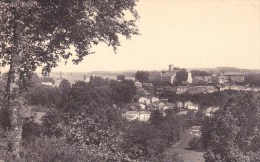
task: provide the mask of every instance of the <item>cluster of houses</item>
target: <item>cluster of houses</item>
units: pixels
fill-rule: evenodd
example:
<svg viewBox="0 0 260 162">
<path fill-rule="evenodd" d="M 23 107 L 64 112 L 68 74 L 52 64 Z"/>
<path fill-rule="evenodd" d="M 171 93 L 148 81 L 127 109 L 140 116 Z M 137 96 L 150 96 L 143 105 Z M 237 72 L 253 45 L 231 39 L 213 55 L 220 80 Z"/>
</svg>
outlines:
<svg viewBox="0 0 260 162">
<path fill-rule="evenodd" d="M 214 79 L 217 84 L 234 83 L 242 83 L 245 81 L 245 77 L 243 74 L 236 72 L 227 72 L 205 76 L 192 76 L 191 72 L 188 72 L 188 77 L 186 82 L 191 84 L 195 85 L 212 84 Z M 164 73 L 159 71 L 153 71 L 149 72 L 148 79 L 149 82 L 154 82 L 159 81 L 172 83 L 176 82 L 176 75 L 178 71 L 181 71 L 177 68 L 173 68 L 175 67 L 171 64 L 169 67 L 168 71 Z"/>
<path fill-rule="evenodd" d="M 250 87 L 249 85 L 241 86 L 243 85 L 229 84 L 226 84 L 219 86 L 219 89 L 220 91 L 229 90 L 246 91 L 249 91 L 260 92 L 260 87 Z"/>
<path fill-rule="evenodd" d="M 181 94 L 185 93 L 192 94 L 209 93 L 212 93 L 219 90 L 216 90 L 218 89 L 213 86 L 176 86 L 178 87 L 174 87 L 173 92 L 176 92 L 176 94 Z"/>
<path fill-rule="evenodd" d="M 175 103 L 167 103 L 155 101 L 156 102 L 151 102 L 149 99 L 145 98 L 141 97 L 143 98 L 140 98 L 139 108 L 133 109 L 135 110 L 128 111 L 123 114 L 122 114 L 127 120 L 131 121 L 136 120 L 145 122 L 149 121 L 149 120 L 151 113 L 152 110 L 157 109 L 161 111 L 164 116 L 166 114 L 165 111 L 165 110 L 172 109 L 176 107 L 180 111 L 176 114 L 179 115 L 187 115 L 189 111 L 192 111 L 193 113 L 197 113 L 199 109 L 199 104 L 194 103 L 190 101 L 183 101 L 185 102 L 178 101 Z M 215 106 L 211 106 L 204 110 L 203 109 L 203 113 L 205 116 L 212 117 L 214 113 L 218 110 L 219 110 L 219 107 Z M 153 105 L 154 106 L 153 109 L 148 109 L 150 108 L 149 105 Z"/>
</svg>

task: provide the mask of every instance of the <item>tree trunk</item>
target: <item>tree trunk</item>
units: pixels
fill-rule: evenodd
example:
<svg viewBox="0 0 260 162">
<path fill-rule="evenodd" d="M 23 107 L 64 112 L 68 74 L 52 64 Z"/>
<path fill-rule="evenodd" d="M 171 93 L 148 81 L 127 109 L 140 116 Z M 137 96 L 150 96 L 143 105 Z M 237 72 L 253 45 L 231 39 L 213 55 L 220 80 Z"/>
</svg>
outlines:
<svg viewBox="0 0 260 162">
<path fill-rule="evenodd" d="M 19 16 L 17 10 L 19 6 L 17 5 L 19 1 L 20 0 L 13 0 L 12 2 L 15 7 L 14 10 L 14 14 L 13 35 L 13 52 L 11 56 L 9 73 L 8 74 L 8 81 L 6 89 L 6 97 L 7 105 L 11 113 L 11 126 L 10 130 L 11 134 L 11 148 L 10 148 L 15 161 L 19 161 L 20 157 L 19 152 L 20 152 L 20 148 L 22 133 L 22 124 L 19 112 L 19 109 L 21 101 L 19 99 L 19 84 L 20 80 L 19 61 L 22 53 L 21 44 L 21 35 L 19 29 Z"/>
</svg>

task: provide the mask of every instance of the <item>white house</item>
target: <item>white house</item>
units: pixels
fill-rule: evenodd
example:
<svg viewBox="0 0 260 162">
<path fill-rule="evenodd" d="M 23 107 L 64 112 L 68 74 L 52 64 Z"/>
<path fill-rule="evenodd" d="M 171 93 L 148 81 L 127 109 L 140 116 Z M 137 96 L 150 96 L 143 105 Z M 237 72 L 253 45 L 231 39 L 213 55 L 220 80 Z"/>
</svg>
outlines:
<svg viewBox="0 0 260 162">
<path fill-rule="evenodd" d="M 152 112 L 146 111 L 128 111 L 122 115 L 125 117 L 130 121 L 135 120 L 144 121 L 148 121 L 150 117 L 151 113 Z"/>
<path fill-rule="evenodd" d="M 142 88 L 142 83 L 137 81 L 134 83 L 136 88 Z"/>
<path fill-rule="evenodd" d="M 141 109 L 145 109 L 145 105 L 144 104 L 140 104 L 139 107 Z"/>
<path fill-rule="evenodd" d="M 151 101 L 152 103 L 160 101 L 159 100 L 159 98 L 153 97 L 152 97 Z"/>
<path fill-rule="evenodd" d="M 185 101 L 183 105 L 184 108 L 188 108 L 189 106 L 193 106 L 193 103 L 190 101 Z"/>
<path fill-rule="evenodd" d="M 49 86 L 53 87 L 54 86 L 52 82 L 43 82 L 40 84 Z"/>
<path fill-rule="evenodd" d="M 185 111 L 181 111 L 176 115 L 187 115 L 188 111 L 186 110 Z"/>
<path fill-rule="evenodd" d="M 178 108 L 183 108 L 183 102 L 179 101 L 178 102 L 177 100 L 176 105 Z"/>
<path fill-rule="evenodd" d="M 188 108 L 190 110 L 197 110 L 198 112 L 199 105 L 198 104 L 194 104 L 192 105 L 188 105 L 187 109 Z"/>
<path fill-rule="evenodd" d="M 143 104 L 148 105 L 151 103 L 150 100 L 150 99 L 144 97 L 140 97 L 142 98 L 139 98 L 138 102 Z"/>
<path fill-rule="evenodd" d="M 218 109 L 219 111 L 219 107 L 216 106 L 212 106 L 208 108 L 205 110 L 205 115 L 211 117 Z"/>
</svg>

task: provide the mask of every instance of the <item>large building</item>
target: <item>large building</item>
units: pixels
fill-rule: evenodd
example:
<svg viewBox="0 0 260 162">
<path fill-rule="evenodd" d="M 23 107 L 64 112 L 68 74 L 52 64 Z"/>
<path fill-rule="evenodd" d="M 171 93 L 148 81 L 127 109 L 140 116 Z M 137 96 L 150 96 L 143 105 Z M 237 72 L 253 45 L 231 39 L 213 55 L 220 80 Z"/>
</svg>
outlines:
<svg viewBox="0 0 260 162">
<path fill-rule="evenodd" d="M 172 84 L 173 83 L 176 81 L 176 76 L 177 70 L 173 70 L 173 71 L 166 72 L 165 74 L 162 74 L 161 79 L 162 82 L 168 82 Z"/>
<path fill-rule="evenodd" d="M 125 117 L 130 121 L 134 120 L 145 121 L 149 121 L 149 120 L 151 113 L 150 111 L 128 111 L 122 115 Z"/>
<path fill-rule="evenodd" d="M 224 72 L 226 73 L 223 73 L 220 75 L 220 79 L 222 83 L 226 83 L 230 82 L 237 83 L 243 83 L 245 80 L 245 76 L 243 74 L 236 72 Z"/>
</svg>

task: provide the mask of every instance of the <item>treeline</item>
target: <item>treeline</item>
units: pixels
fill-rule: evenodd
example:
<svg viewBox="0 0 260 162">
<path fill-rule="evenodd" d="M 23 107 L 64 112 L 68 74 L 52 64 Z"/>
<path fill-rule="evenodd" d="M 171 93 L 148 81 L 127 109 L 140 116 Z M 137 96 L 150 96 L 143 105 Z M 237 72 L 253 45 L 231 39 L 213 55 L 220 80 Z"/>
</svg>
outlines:
<svg viewBox="0 0 260 162">
<path fill-rule="evenodd" d="M 250 84 L 250 86 L 260 86 L 260 74 L 248 74 L 250 75 L 246 75 L 245 78 L 245 84 Z"/>
<path fill-rule="evenodd" d="M 29 105 L 43 105 L 49 107 L 60 107 L 62 103 L 67 102 L 68 97 L 74 98 L 70 96 L 78 95 L 75 97 L 79 97 L 90 96 L 97 97 L 96 100 L 100 102 L 103 100 L 105 100 L 102 102 L 118 104 L 120 103 L 131 102 L 132 98 L 135 93 L 135 87 L 133 81 L 128 80 L 124 80 L 120 82 L 113 80 L 106 80 L 99 77 L 92 77 L 89 83 L 82 81 L 78 81 L 72 85 L 65 79 L 61 81 L 59 87 L 53 87 L 45 85 L 40 84 L 36 84 L 33 86 L 28 88 L 28 90 L 24 97 L 27 99 Z M 84 94 L 79 94 L 83 96 L 80 96 L 77 92 L 84 92 Z M 97 96 L 97 94 L 102 94 L 101 96 Z"/>
<path fill-rule="evenodd" d="M 199 76 L 203 77 L 204 76 L 212 76 L 212 74 L 208 72 L 204 71 L 197 70 L 193 70 L 191 71 L 192 77 Z"/>
</svg>

